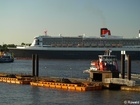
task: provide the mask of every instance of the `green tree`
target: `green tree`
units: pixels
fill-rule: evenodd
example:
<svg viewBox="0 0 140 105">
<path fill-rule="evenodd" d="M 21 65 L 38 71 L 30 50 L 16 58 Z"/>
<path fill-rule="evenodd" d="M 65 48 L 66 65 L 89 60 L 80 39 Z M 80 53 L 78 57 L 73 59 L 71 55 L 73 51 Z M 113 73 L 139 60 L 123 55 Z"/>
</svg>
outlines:
<svg viewBox="0 0 140 105">
<path fill-rule="evenodd" d="M 5 51 L 8 50 L 7 45 L 8 44 L 3 44 L 2 49 L 3 50 Z"/>
<path fill-rule="evenodd" d="M 7 47 L 14 47 L 14 48 L 18 45 L 12 44 L 8 44 Z"/>
<path fill-rule="evenodd" d="M 22 42 L 21 45 L 24 46 L 26 44 Z"/>
</svg>

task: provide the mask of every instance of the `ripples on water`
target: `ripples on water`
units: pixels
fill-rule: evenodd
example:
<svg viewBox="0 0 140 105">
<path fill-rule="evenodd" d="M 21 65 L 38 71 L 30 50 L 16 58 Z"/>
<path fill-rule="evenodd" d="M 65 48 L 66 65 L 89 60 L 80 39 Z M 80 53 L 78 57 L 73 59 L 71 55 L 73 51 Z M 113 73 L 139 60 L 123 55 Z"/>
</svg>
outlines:
<svg viewBox="0 0 140 105">
<path fill-rule="evenodd" d="M 55 89 L 40 87 L 36 87 L 28 85 L 18 85 L 14 84 L 0 83 L 0 105 L 123 105 L 125 100 L 126 101 L 140 101 L 139 97 L 140 93 L 136 92 L 120 91 L 115 91 L 107 90 L 88 92 L 66 91 L 68 90 Z M 90 61 L 88 60 L 40 60 L 39 64 L 40 66 L 40 73 L 38 73 L 42 76 L 50 76 L 65 77 L 86 78 L 88 77 L 88 74 L 83 74 L 83 70 L 84 70 L 88 69 L 90 65 Z M 15 62 L 13 63 L 6 63 L 0 64 L 0 72 L 18 73 L 31 74 L 32 70 L 32 61 L 30 60 L 15 60 Z M 136 73 L 140 73 L 139 67 L 140 63 L 139 61 L 136 61 L 132 62 L 132 72 Z M 120 62 L 118 62 L 119 64 L 119 68 L 120 66 Z"/>
<path fill-rule="evenodd" d="M 68 77 L 72 77 L 85 78 L 88 76 L 85 74 L 83 74 L 83 70 L 89 69 L 91 60 L 40 60 L 39 62 L 40 76 L 51 76 Z M 30 60 L 15 60 L 15 62 L 13 63 L 0 63 L 0 72 L 19 73 L 23 73 L 30 74 L 32 73 L 32 61 Z M 132 73 L 139 73 L 140 75 L 140 61 L 133 61 L 132 64 Z M 118 65 L 120 69 L 120 61 L 118 61 Z M 125 65 L 127 65 L 126 63 Z"/>
</svg>

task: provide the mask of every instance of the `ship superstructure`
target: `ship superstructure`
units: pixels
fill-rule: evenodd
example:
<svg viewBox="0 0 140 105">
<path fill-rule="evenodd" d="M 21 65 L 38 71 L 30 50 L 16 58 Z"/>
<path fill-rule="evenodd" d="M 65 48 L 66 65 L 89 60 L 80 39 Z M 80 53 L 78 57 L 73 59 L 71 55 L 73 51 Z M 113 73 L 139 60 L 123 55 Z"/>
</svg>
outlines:
<svg viewBox="0 0 140 105">
<path fill-rule="evenodd" d="M 103 28 L 101 29 L 101 33 L 100 37 L 86 37 L 85 35 L 81 35 L 77 37 L 62 37 L 64 36 L 54 37 L 46 35 L 37 37 L 35 37 L 33 42 L 31 46 L 34 47 L 32 46 L 39 47 L 112 47 L 110 48 L 115 47 L 140 47 L 140 38 L 124 38 L 120 36 L 111 36 L 111 32 L 107 28 Z"/>
</svg>

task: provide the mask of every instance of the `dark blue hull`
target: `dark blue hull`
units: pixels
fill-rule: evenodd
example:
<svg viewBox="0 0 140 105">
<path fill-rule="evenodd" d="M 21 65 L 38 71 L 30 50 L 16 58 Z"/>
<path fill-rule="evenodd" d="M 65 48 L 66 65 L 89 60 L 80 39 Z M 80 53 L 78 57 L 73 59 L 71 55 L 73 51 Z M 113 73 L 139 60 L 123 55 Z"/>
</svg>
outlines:
<svg viewBox="0 0 140 105">
<path fill-rule="evenodd" d="M 31 58 L 32 56 L 32 54 L 38 54 L 39 56 L 39 58 L 48 59 L 98 59 L 98 55 L 100 55 L 104 54 L 104 51 L 64 51 L 58 50 L 60 51 L 56 50 L 31 50 L 27 49 L 29 50 L 25 49 L 10 49 L 10 51 L 14 53 L 14 57 L 19 58 Z M 131 59 L 136 60 L 140 60 L 140 51 L 128 51 L 125 53 L 131 56 Z M 117 59 L 121 59 L 121 51 L 114 51 L 113 50 L 112 55 L 116 55 L 117 57 Z"/>
</svg>

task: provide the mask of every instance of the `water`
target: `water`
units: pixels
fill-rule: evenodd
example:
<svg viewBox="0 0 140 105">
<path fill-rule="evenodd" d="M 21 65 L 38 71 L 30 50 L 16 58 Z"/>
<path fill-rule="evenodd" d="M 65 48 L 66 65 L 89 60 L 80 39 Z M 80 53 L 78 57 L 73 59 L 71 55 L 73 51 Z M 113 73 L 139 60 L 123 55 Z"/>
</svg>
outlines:
<svg viewBox="0 0 140 105">
<path fill-rule="evenodd" d="M 113 105 L 128 105 L 131 102 L 138 102 L 135 104 L 140 104 L 140 100 L 139 95 L 140 97 L 140 92 L 118 91 L 108 90 L 81 92 L 73 91 L 69 91 L 65 90 L 48 88 L 42 87 L 37 87 L 28 85 L 24 85 L 10 84 L 0 82 L 0 105 Z M 90 64 L 90 60 L 40 60 L 39 65 L 40 65 L 40 69 L 39 74 L 41 76 L 70 77 L 77 78 L 87 78 L 89 74 L 83 74 L 83 70 L 85 70 L 89 68 Z M 0 63 L 0 72 L 18 73 L 27 74 L 31 74 L 32 72 L 32 61 L 30 60 L 15 60 L 15 62 L 13 63 Z M 140 61 L 133 61 L 132 64 L 132 72 L 135 73 L 139 73 L 140 75 L 140 69 L 139 64 L 140 66 Z M 119 68 L 120 66 L 120 60 L 119 63 Z M 127 103 L 129 103 L 128 104 L 124 104 Z"/>
</svg>

